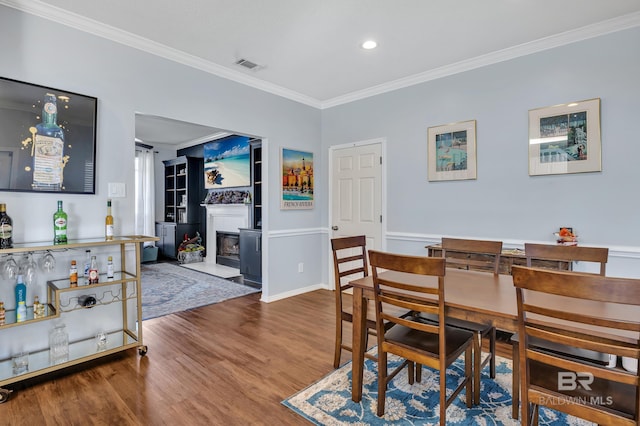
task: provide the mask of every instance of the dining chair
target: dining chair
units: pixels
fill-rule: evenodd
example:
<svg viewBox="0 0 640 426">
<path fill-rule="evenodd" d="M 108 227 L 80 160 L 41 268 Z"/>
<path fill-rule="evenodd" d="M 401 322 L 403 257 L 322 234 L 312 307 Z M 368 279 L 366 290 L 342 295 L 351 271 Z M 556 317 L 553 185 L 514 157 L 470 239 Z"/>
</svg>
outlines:
<svg viewBox="0 0 640 426">
<path fill-rule="evenodd" d="M 452 267 L 466 269 L 472 269 L 490 272 L 497 275 L 499 271 L 500 258 L 503 244 L 501 241 L 480 240 L 449 238 L 442 238 L 441 247 L 441 257 L 445 259 L 447 267 Z M 491 378 L 495 378 L 495 356 L 496 329 L 492 324 L 480 323 L 454 318 L 447 318 L 447 325 L 474 332 L 474 403 L 478 405 L 480 397 L 481 373 L 483 367 L 489 364 Z M 488 339 L 488 353 L 483 360 L 482 349 L 482 339 Z M 439 320 L 435 315 L 426 316 L 422 315 L 423 318 L 433 321 Z"/>
<path fill-rule="evenodd" d="M 522 425 L 537 424 L 541 405 L 599 424 L 640 425 L 639 409 L 640 399 L 640 377 L 637 370 L 632 372 L 616 367 L 610 367 L 563 354 L 533 343 L 533 338 L 567 347 L 631 358 L 637 363 L 640 356 L 640 279 L 615 278 L 592 274 L 513 266 L 512 273 L 516 293 L 520 341 L 518 357 L 522 372 L 520 376 L 522 392 Z M 591 308 L 585 310 L 585 304 Z"/>
<path fill-rule="evenodd" d="M 344 323 L 353 323 L 352 303 L 348 298 L 353 297 L 344 292 L 352 287 L 349 281 L 369 275 L 366 247 L 366 239 L 364 235 L 330 239 L 333 255 L 335 286 L 335 297 L 336 315 L 335 332 L 334 369 L 339 367 L 343 349 L 352 352 L 352 346 L 343 343 L 343 329 Z M 375 333 L 376 326 L 375 321 L 375 311 L 373 301 L 369 301 L 366 324 L 367 336 Z M 375 360 L 378 358 L 365 352 L 365 357 Z"/>
<path fill-rule="evenodd" d="M 378 352 L 378 382 L 377 415 L 383 417 L 385 410 L 386 391 L 389 381 L 408 364 L 410 378 L 413 364 L 424 365 L 439 371 L 439 403 L 440 425 L 446 425 L 446 409 L 462 390 L 465 389 L 467 408 L 472 406 L 472 384 L 473 378 L 471 362 L 472 355 L 473 333 L 446 325 L 445 316 L 445 259 L 395 254 L 369 250 L 369 258 L 371 263 L 375 297 Z M 457 360 L 464 353 L 464 375 L 452 393 L 447 398 L 447 368 Z M 422 321 L 416 316 L 401 317 L 394 313 L 402 310 L 435 315 L 439 317 L 439 322 Z M 387 364 L 388 354 L 394 354 L 406 360 L 389 374 Z M 385 326 L 385 322 L 396 324 L 388 330 Z M 425 277 L 435 277 L 430 280 Z"/>
<path fill-rule="evenodd" d="M 554 268 L 546 268 L 551 269 L 563 270 L 566 262 L 589 262 L 595 265 L 595 272 L 586 272 L 603 276 L 605 275 L 608 258 L 608 248 L 603 248 L 525 243 L 525 254 L 527 267 L 532 267 L 535 260 L 553 261 Z M 565 347 L 561 345 L 543 341 L 533 338 L 531 343 L 540 346 L 546 346 L 548 350 L 553 350 L 566 356 L 573 357 L 604 365 L 609 364 L 608 354 L 571 347 Z M 519 409 L 520 384 L 518 358 L 520 335 L 516 333 L 511 336 L 513 366 L 512 387 L 512 418 L 518 419 Z"/>
<path fill-rule="evenodd" d="M 591 262 L 597 269 L 599 266 L 599 274 L 603 276 L 606 274 L 606 265 L 608 261 L 608 248 L 577 246 L 566 246 L 560 245 L 525 243 L 524 247 L 527 266 L 531 267 L 534 260 L 558 261 L 558 267 L 553 269 L 563 269 L 561 266 L 567 262 Z"/>
</svg>

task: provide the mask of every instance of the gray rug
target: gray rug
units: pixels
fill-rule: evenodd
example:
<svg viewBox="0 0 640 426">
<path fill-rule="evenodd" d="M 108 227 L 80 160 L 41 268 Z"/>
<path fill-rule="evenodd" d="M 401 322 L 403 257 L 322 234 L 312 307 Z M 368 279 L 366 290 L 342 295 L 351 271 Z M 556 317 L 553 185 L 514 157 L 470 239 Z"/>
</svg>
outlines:
<svg viewBox="0 0 640 426">
<path fill-rule="evenodd" d="M 255 288 L 207 274 L 195 271 L 168 263 L 141 264 L 142 298 L 142 316 L 144 320 L 215 303 L 261 291 Z"/>
</svg>

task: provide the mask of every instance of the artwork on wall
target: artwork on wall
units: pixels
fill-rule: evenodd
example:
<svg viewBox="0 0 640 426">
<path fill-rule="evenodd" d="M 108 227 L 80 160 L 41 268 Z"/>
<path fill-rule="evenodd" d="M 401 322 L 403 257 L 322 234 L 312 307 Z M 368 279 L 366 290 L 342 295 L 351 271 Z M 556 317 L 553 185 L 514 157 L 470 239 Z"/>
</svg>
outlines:
<svg viewBox="0 0 640 426">
<path fill-rule="evenodd" d="M 0 177 L 0 191 L 23 191 L 95 194 L 95 166 L 97 98 L 5 78 L 0 78 Z"/>
<path fill-rule="evenodd" d="M 281 153 L 281 169 L 282 173 L 281 196 L 281 209 L 311 209 L 314 205 L 314 187 L 313 164 L 313 153 L 304 151 L 282 148 Z"/>
<path fill-rule="evenodd" d="M 243 187 L 250 186 L 251 182 L 251 166 L 249 137 L 241 136 L 234 136 L 204 144 L 204 180 L 206 189 L 217 189 L 235 187 Z"/>
<path fill-rule="evenodd" d="M 529 175 L 541 175 L 575 173 L 601 171 L 600 98 L 557 105 L 535 109 L 529 111 Z"/>
<path fill-rule="evenodd" d="M 459 122 L 436 126 L 428 128 L 428 181 L 434 181 L 461 180 L 476 179 L 477 175 L 476 164 L 476 120 Z"/>
</svg>

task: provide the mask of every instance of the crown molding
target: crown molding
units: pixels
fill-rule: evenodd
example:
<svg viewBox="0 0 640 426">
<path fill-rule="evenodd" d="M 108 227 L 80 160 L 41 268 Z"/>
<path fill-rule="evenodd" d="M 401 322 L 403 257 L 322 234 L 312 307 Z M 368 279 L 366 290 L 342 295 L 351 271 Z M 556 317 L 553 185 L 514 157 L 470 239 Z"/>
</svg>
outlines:
<svg viewBox="0 0 640 426">
<path fill-rule="evenodd" d="M 36 0 L 0 0 L 0 4 L 110 40 L 223 78 L 319 109 L 326 109 L 392 91 L 520 57 L 599 36 L 640 26 L 640 12 L 633 13 L 512 47 L 448 65 L 424 72 L 323 101 L 308 96 L 230 69 L 119 29 Z"/>
<path fill-rule="evenodd" d="M 400 89 L 452 75 L 547 50 L 596 37 L 640 26 L 640 11 L 562 33 L 469 59 L 403 78 L 344 95 L 322 102 L 321 109 L 329 108 Z"/>
</svg>

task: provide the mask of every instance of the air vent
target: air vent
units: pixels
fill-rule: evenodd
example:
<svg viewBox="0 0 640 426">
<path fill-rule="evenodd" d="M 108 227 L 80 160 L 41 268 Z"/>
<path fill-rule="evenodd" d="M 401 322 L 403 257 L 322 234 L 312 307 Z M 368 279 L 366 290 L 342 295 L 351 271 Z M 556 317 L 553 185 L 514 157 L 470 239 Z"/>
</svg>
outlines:
<svg viewBox="0 0 640 426">
<path fill-rule="evenodd" d="M 236 64 L 246 68 L 250 70 L 254 70 L 261 67 L 259 65 L 255 63 L 245 59 L 240 59 L 235 62 L 235 64 Z"/>
</svg>

